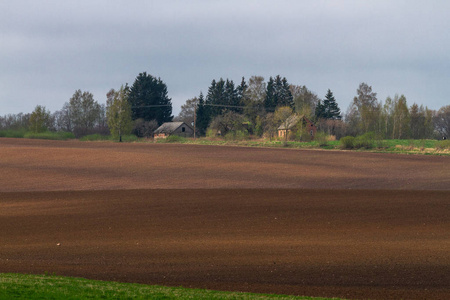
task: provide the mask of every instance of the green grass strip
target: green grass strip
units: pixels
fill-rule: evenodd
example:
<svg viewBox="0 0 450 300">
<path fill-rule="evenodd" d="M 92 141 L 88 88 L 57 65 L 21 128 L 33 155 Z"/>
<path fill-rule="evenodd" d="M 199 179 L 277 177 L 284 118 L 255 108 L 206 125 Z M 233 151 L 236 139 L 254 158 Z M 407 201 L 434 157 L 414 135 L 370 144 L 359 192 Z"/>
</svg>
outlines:
<svg viewBox="0 0 450 300">
<path fill-rule="evenodd" d="M 5 273 L 0 275 L 0 299 L 106 299 L 304 299 L 324 300 L 332 298 L 323 298 L 301 297 L 280 295 L 258 294 L 235 292 L 225 292 L 209 290 L 193 289 L 188 289 L 180 287 L 172 287 L 154 286 L 139 284 L 111 282 L 84 279 L 78 278 L 43 275 L 30 275 Z"/>
<path fill-rule="evenodd" d="M 27 132 L 24 136 L 24 138 L 33 139 L 37 139 L 56 140 L 62 140 L 75 139 L 75 137 L 73 133 L 67 132 L 47 132 L 37 133 Z"/>
</svg>

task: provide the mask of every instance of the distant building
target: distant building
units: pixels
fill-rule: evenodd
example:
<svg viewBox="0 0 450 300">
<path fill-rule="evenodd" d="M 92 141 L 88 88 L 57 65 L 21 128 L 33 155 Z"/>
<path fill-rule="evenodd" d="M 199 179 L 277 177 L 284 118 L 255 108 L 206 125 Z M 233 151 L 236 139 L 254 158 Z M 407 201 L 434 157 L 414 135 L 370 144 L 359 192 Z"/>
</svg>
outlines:
<svg viewBox="0 0 450 300">
<path fill-rule="evenodd" d="M 162 138 L 166 138 L 171 135 L 175 135 L 183 137 L 192 137 L 194 134 L 194 129 L 189 125 L 183 122 L 168 122 L 164 123 L 158 128 L 154 131 L 154 138 L 157 139 Z"/>
<path fill-rule="evenodd" d="M 278 127 L 278 137 L 283 138 L 288 134 L 291 132 L 301 129 L 308 133 L 310 136 L 312 141 L 314 139 L 317 129 L 314 123 L 307 118 L 303 115 L 300 115 L 294 114 L 289 117 Z M 298 123 L 303 122 L 300 124 Z"/>
</svg>

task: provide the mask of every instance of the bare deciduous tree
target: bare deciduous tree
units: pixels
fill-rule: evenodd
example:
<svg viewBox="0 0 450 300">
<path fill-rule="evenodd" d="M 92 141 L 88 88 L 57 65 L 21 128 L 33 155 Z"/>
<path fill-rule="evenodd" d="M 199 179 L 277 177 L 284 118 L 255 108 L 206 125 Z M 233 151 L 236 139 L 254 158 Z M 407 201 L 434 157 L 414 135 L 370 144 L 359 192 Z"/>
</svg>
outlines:
<svg viewBox="0 0 450 300">
<path fill-rule="evenodd" d="M 353 121 L 357 121 L 359 130 L 358 134 L 365 133 L 371 131 L 379 131 L 378 128 L 380 118 L 381 106 L 377 99 L 377 93 L 372 92 L 372 87 L 362 82 L 357 90 L 357 96 L 353 100 L 351 111 Z"/>
<path fill-rule="evenodd" d="M 309 118 L 312 118 L 318 102 L 319 102 L 319 98 L 316 94 L 309 90 L 306 86 L 290 85 L 290 90 L 293 97 L 294 105 L 296 112 Z"/>
<path fill-rule="evenodd" d="M 95 128 L 99 123 L 101 116 L 102 111 L 100 105 L 94 100 L 93 95 L 89 92 L 85 91 L 85 93 L 78 89 L 70 99 L 68 104 L 68 108 L 70 121 L 72 128 L 73 133 L 77 136 L 82 136 L 93 132 Z"/>
<path fill-rule="evenodd" d="M 441 107 L 437 112 L 434 118 L 434 122 L 436 131 L 444 138 L 449 138 L 450 136 L 450 105 L 446 105 L 448 106 Z"/>
<path fill-rule="evenodd" d="M 152 136 L 154 131 L 158 128 L 158 123 L 156 120 L 146 121 L 141 118 L 134 121 L 134 125 L 133 132 L 135 134 L 139 137 L 147 137 L 147 138 Z"/>
<path fill-rule="evenodd" d="M 211 123 L 210 128 L 213 129 L 217 130 L 221 135 L 225 136 L 228 132 L 232 132 L 240 130 L 243 130 L 243 125 L 244 119 L 243 115 L 236 113 L 232 111 L 226 111 L 226 112 L 222 114 L 215 117 Z"/>
<path fill-rule="evenodd" d="M 185 104 L 181 106 L 181 110 L 179 114 L 175 119 L 174 117 L 174 121 L 184 122 L 187 124 L 192 125 L 194 121 L 195 113 L 199 101 L 197 97 L 194 97 L 194 98 L 186 100 Z"/>
</svg>

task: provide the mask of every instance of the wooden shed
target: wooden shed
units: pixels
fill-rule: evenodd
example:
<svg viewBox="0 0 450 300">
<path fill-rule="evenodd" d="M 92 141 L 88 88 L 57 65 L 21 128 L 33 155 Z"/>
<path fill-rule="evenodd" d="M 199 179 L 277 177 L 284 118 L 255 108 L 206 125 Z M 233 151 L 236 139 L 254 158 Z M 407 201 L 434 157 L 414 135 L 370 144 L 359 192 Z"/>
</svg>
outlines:
<svg viewBox="0 0 450 300">
<path fill-rule="evenodd" d="M 317 129 L 314 123 L 303 115 L 300 115 L 294 114 L 290 116 L 278 127 L 278 137 L 283 138 L 289 133 L 300 129 L 306 132 L 310 135 L 311 140 L 313 140 L 316 133 Z"/>
<path fill-rule="evenodd" d="M 189 125 L 183 122 L 168 122 L 164 123 L 158 128 L 154 131 L 154 137 L 155 139 L 162 138 L 166 138 L 171 135 L 175 135 L 183 137 L 192 137 L 194 134 L 194 129 Z"/>
</svg>

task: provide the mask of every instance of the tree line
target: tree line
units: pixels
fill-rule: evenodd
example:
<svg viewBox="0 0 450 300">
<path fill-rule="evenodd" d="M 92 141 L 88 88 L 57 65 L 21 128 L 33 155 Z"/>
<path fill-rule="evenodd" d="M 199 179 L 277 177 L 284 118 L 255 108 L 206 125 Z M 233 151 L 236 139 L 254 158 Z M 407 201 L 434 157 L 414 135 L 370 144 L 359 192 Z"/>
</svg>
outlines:
<svg viewBox="0 0 450 300">
<path fill-rule="evenodd" d="M 209 131 L 219 132 L 223 135 L 232 134 L 239 132 L 259 136 L 268 135 L 273 138 L 277 128 L 283 120 L 283 115 L 295 113 L 301 114 L 311 119 L 316 115 L 322 119 L 333 120 L 341 120 L 341 112 L 335 99 L 330 89 L 323 101 L 305 86 L 290 85 L 285 77 L 278 75 L 265 82 L 263 76 L 251 76 L 247 82 L 243 77 L 239 85 L 235 85 L 233 80 L 226 79 L 212 80 L 205 97 L 202 92 L 198 97 L 187 100 L 176 119 L 192 124 L 195 116 L 195 127 L 201 135 L 205 135 Z M 283 108 L 284 114 L 279 110 Z"/>
<path fill-rule="evenodd" d="M 332 91 L 328 89 L 323 99 L 305 86 L 289 84 L 286 78 L 279 75 L 271 78 L 266 82 L 262 76 L 251 76 L 247 82 L 243 77 L 240 84 L 236 86 L 232 80 L 226 79 L 212 80 L 205 97 L 201 91 L 199 96 L 186 101 L 176 119 L 191 124 L 195 121 L 198 132 L 203 136 L 209 132 L 227 134 L 243 131 L 251 135 L 273 137 L 276 133 L 276 128 L 285 120 L 285 115 L 294 114 L 303 116 L 314 122 L 320 131 L 338 138 L 349 135 L 356 136 L 371 132 L 384 139 L 426 139 L 447 137 L 450 133 L 450 106 L 445 106 L 436 111 L 415 103 L 408 107 L 405 95 L 387 97 L 384 102 L 377 99 L 377 95 L 367 83 L 361 83 L 356 91 L 356 95 L 344 115 Z M 296 139 L 309 138 L 301 133 L 294 134 L 291 138 Z"/>
<path fill-rule="evenodd" d="M 64 102 L 62 109 L 52 113 L 43 106 L 37 105 L 33 112 L 29 114 L 12 114 L 0 117 L 0 129 L 27 130 L 37 133 L 48 131 L 61 131 L 73 133 L 76 138 L 92 134 L 112 135 L 119 139 L 124 135 L 132 132 L 139 136 L 150 136 L 154 130 L 161 124 L 172 120 L 172 105 L 171 100 L 168 96 L 167 85 L 160 79 L 143 72 L 138 75 L 130 88 L 127 84 L 121 86 L 118 90 L 112 89 L 106 94 L 106 104 L 99 104 L 94 98 L 93 94 L 87 91 L 76 90 L 68 102 Z"/>
<path fill-rule="evenodd" d="M 306 117 L 315 123 L 319 131 L 338 138 L 349 135 L 354 136 L 372 132 L 385 139 L 423 139 L 448 137 L 450 133 L 450 105 L 445 106 L 436 111 L 415 103 L 408 107 L 405 95 L 387 97 L 384 102 L 377 99 L 377 95 L 367 83 L 360 84 L 352 101 L 345 114 L 343 114 L 332 92 L 329 88 L 322 99 L 305 86 L 289 84 L 287 78 L 276 75 L 267 81 L 261 76 L 252 76 L 247 80 L 243 77 L 238 85 L 229 79 L 212 80 L 205 96 L 201 91 L 198 97 L 188 99 L 175 119 L 195 126 L 199 135 L 235 135 L 265 137 L 273 138 L 277 133 L 277 128 L 293 114 Z M 165 122 L 173 121 L 172 102 L 168 95 L 167 85 L 159 78 L 143 72 L 137 76 L 132 86 L 122 85 L 118 90 L 112 89 L 106 94 L 106 104 L 99 104 L 91 93 L 87 91 L 76 90 L 70 99 L 64 103 L 61 109 L 52 113 L 39 104 L 31 114 L 13 114 L 0 117 L 0 129 L 25 129 L 33 132 L 54 131 L 72 132 L 76 137 L 97 133 L 106 135 L 111 134 L 120 140 L 122 135 L 132 133 L 140 137 L 150 137 L 155 129 Z M 310 137 L 299 129 L 290 138 L 300 140 L 306 140 Z"/>
</svg>

